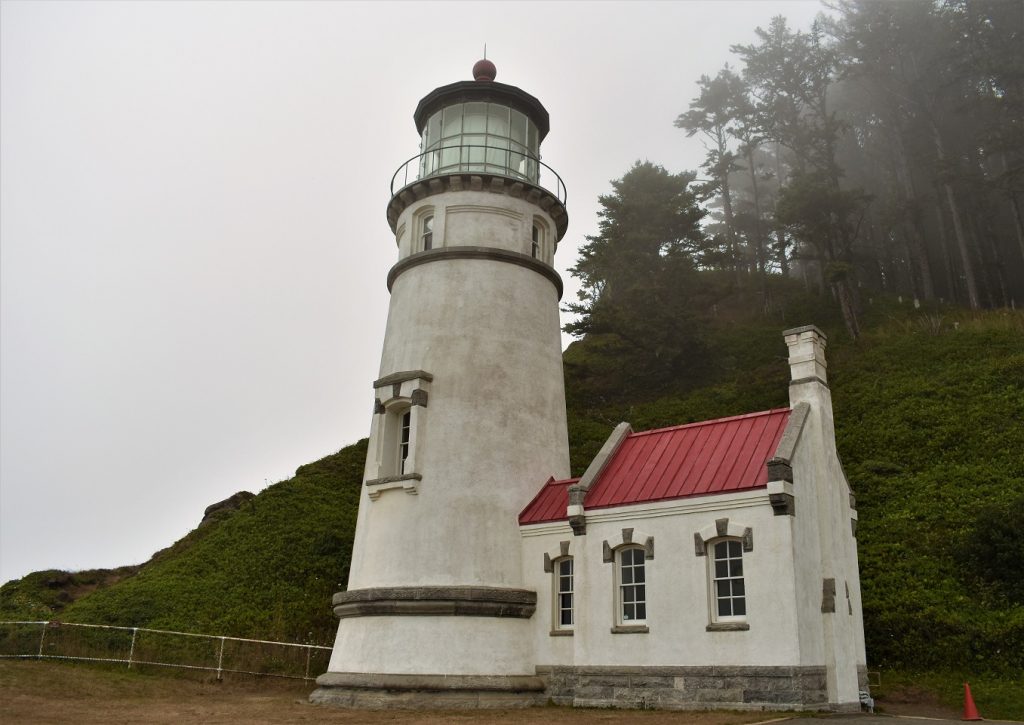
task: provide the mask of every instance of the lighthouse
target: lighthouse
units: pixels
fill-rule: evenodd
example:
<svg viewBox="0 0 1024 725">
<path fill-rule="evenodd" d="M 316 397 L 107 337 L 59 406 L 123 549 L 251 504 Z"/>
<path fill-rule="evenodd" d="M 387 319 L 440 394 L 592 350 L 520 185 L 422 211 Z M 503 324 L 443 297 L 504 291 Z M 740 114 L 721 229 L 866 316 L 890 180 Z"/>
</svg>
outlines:
<svg viewBox="0 0 1024 725">
<path fill-rule="evenodd" d="M 372 382 L 372 414 L 368 451 L 347 589 L 332 598 L 339 627 L 328 671 L 320 677 L 312 701 L 352 707 L 506 707 L 536 703 L 545 686 L 536 676 L 532 644 L 538 592 L 525 585 L 518 515 L 544 481 L 570 475 L 558 310 L 563 283 L 552 265 L 557 244 L 566 231 L 565 190 L 558 175 L 540 161 L 540 145 L 549 130 L 549 114 L 538 99 L 519 88 L 497 82 L 495 64 L 483 59 L 473 67 L 473 79 L 435 88 L 419 102 L 414 114 L 421 152 L 400 166 L 393 177 L 387 215 L 398 256 L 386 279 L 391 298 L 378 378 Z"/>
</svg>

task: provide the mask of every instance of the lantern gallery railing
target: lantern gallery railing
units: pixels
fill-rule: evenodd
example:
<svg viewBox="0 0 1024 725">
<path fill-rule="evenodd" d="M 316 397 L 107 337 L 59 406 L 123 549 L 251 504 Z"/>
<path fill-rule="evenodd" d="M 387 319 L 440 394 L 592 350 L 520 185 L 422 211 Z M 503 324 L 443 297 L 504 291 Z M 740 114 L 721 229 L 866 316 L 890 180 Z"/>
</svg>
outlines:
<svg viewBox="0 0 1024 725">
<path fill-rule="evenodd" d="M 412 157 L 400 166 L 392 177 L 391 188 L 392 196 L 413 182 L 434 176 L 463 173 L 491 174 L 516 179 L 541 187 L 552 193 L 564 207 L 567 196 L 566 188 L 560 176 L 550 167 L 535 157 L 518 150 L 487 145 L 457 145 L 432 149 Z"/>
</svg>

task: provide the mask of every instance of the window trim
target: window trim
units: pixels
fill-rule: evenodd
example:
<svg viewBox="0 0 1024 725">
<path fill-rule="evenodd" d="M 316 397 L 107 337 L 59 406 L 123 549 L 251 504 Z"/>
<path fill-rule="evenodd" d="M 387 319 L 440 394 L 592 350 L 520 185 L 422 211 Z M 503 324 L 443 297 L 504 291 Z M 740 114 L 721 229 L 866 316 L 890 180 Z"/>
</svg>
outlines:
<svg viewBox="0 0 1024 725">
<path fill-rule="evenodd" d="M 649 616 L 648 609 L 649 600 L 646 562 L 647 558 L 645 548 L 638 544 L 629 543 L 618 547 L 614 551 L 615 556 L 614 567 L 614 584 L 615 628 L 621 630 L 634 630 L 642 627 L 646 629 Z M 624 595 L 626 587 L 632 587 L 634 596 L 632 603 L 635 609 L 637 604 L 642 604 L 644 616 L 640 618 L 626 619 L 625 614 L 626 601 Z M 623 555 L 627 552 L 639 552 L 638 561 L 635 554 L 632 555 L 633 561 L 630 565 L 632 582 L 623 584 L 623 571 L 625 567 L 623 561 Z M 635 582 L 635 574 L 637 567 L 643 571 L 643 582 L 639 583 Z M 643 599 L 639 600 L 635 598 L 637 587 L 643 587 Z"/>
<path fill-rule="evenodd" d="M 735 536 L 722 536 L 707 541 L 707 581 L 709 622 L 708 631 L 744 631 L 749 629 L 748 618 L 749 614 L 748 595 L 746 591 L 746 573 L 743 569 L 745 548 L 743 539 Z M 737 599 L 742 599 L 744 614 L 719 615 L 719 605 L 721 598 L 718 593 L 718 581 L 741 581 L 742 593 L 741 597 L 734 596 L 732 585 L 730 585 L 730 594 L 726 597 L 730 602 L 730 610 Z M 727 563 L 727 577 L 717 576 L 718 550 L 719 544 L 734 544 L 736 552 L 728 550 L 733 547 L 726 546 L 726 562 L 740 561 L 741 565 L 740 576 L 732 576 L 732 565 Z M 739 556 L 732 556 L 737 552 Z"/>
<path fill-rule="evenodd" d="M 530 253 L 533 258 L 546 263 L 550 263 L 549 259 L 551 255 L 548 252 L 548 241 L 550 238 L 549 227 L 545 220 L 538 216 L 534 216 L 531 221 L 530 238 Z"/>
<path fill-rule="evenodd" d="M 412 444 L 411 434 L 412 432 L 412 405 L 400 410 L 394 411 L 398 420 L 397 433 L 397 449 L 398 461 L 396 467 L 397 475 L 401 476 L 407 474 L 406 467 Z"/>
<path fill-rule="evenodd" d="M 434 226 L 435 216 L 432 209 L 420 218 L 419 227 L 420 232 L 419 241 L 420 251 L 428 251 L 433 249 Z"/>
<path fill-rule="evenodd" d="M 570 555 L 565 555 L 552 560 L 552 623 L 551 632 L 552 636 L 567 635 L 572 635 L 575 627 L 576 611 L 576 599 L 575 564 L 574 557 Z M 562 605 L 562 597 L 566 593 L 570 599 L 570 607 L 566 610 Z M 569 612 L 570 622 L 567 624 L 562 621 L 562 615 L 565 611 Z M 563 581 L 567 578 L 569 582 L 569 588 L 568 593 L 562 589 Z M 568 576 L 562 572 L 562 564 L 569 564 L 569 571 Z"/>
<path fill-rule="evenodd" d="M 394 372 L 374 382 L 375 396 L 373 421 L 371 425 L 369 449 L 363 483 L 371 500 L 377 500 L 383 491 L 400 488 L 413 495 L 417 494 L 422 477 L 420 473 L 429 399 L 429 390 L 433 375 L 421 370 Z"/>
</svg>

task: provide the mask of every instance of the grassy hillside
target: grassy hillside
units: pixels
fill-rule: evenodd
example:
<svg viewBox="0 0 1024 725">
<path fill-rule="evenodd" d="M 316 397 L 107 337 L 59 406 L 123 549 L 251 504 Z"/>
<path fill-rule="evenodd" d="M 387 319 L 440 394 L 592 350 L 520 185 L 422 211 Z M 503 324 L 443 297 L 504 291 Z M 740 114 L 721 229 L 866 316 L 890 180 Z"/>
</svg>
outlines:
<svg viewBox="0 0 1024 725">
<path fill-rule="evenodd" d="M 233 512 L 221 512 L 219 520 L 199 528 L 153 558 L 134 575 L 79 599 L 61 609 L 50 606 L 50 572 L 41 581 L 36 573 L 0 588 L 0 617 L 50 618 L 55 612 L 63 621 L 113 624 L 292 641 L 331 642 L 337 625 L 330 608 L 330 596 L 346 582 L 367 441 L 361 441 L 321 460 L 299 467 L 294 478 L 271 486 Z"/>
<path fill-rule="evenodd" d="M 573 469 L 581 472 L 616 422 L 628 419 L 638 430 L 785 405 L 787 376 L 782 328 L 813 321 L 829 333 L 829 373 L 836 414 L 838 446 L 858 501 L 860 550 L 869 659 L 871 667 L 948 669 L 1007 674 L 1024 672 L 1024 594 L 1022 589 L 1024 481 L 1024 314 L 1000 312 L 973 315 L 953 310 L 918 312 L 876 302 L 865 317 L 865 335 L 855 344 L 844 337 L 837 320 L 789 309 L 784 320 L 725 315 L 708 329 L 705 386 L 689 389 L 666 384 L 620 396 L 604 387 L 615 372 L 611 348 L 598 338 L 575 344 L 566 354 Z M 133 574 L 59 609 L 50 591 L 51 572 L 34 574 L 0 589 L 0 615 L 42 617 L 57 610 L 68 621 L 105 622 L 267 638 L 329 642 L 336 626 L 329 608 L 330 595 L 346 580 L 365 446 L 365 441 L 300 469 L 294 478 L 271 487 L 217 522 L 198 529 Z"/>
<path fill-rule="evenodd" d="M 866 332 L 855 345 L 844 336 L 836 320 L 818 321 L 829 336 L 829 378 L 836 418 L 837 445 L 848 477 L 856 493 L 860 521 L 858 536 L 869 663 L 874 667 L 1016 673 L 1024 672 L 1024 532 L 1024 315 L 1004 311 L 972 316 L 956 310 L 915 312 L 878 302 L 867 318 Z M 787 373 L 782 327 L 738 322 L 719 327 L 708 348 L 724 369 L 709 386 L 634 403 L 601 404 L 586 381 L 569 381 L 570 394 L 578 404 L 570 411 L 574 472 L 582 472 L 614 423 L 626 419 L 638 430 L 787 405 Z M 578 370 L 600 366 L 600 341 L 567 350 L 567 365 Z"/>
</svg>

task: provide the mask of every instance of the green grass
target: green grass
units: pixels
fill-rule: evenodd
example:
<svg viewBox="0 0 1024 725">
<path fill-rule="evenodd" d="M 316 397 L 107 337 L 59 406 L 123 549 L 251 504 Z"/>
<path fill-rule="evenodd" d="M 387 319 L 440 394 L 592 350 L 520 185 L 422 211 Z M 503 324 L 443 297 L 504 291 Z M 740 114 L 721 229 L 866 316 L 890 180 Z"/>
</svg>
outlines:
<svg viewBox="0 0 1024 725">
<path fill-rule="evenodd" d="M 920 311 L 879 300 L 866 315 L 864 336 L 854 344 L 832 320 L 825 326 L 838 449 L 858 501 L 858 538 L 869 665 L 875 668 L 959 668 L 971 673 L 1003 674 L 1024 671 L 1024 602 L 1013 596 L 1013 582 L 982 580 L 961 554 L 976 538 L 986 511 L 1016 512 L 1024 494 L 1024 315 L 1012 312 L 970 313 L 953 309 Z M 627 420 L 639 430 L 755 411 L 787 404 L 786 353 L 780 327 L 733 320 L 717 329 L 708 346 L 726 371 L 708 385 L 651 399 L 600 405 L 601 396 L 569 379 L 570 419 L 574 474 L 582 473 L 616 421 Z M 605 370 L 611 362 L 594 360 L 603 349 L 582 344 L 567 353 L 580 368 Z M 1024 538 L 1018 531 L 1001 543 L 1006 561 L 1024 561 Z"/>
<path fill-rule="evenodd" d="M 886 710 L 886 701 L 909 695 L 914 698 L 932 697 L 943 706 L 962 713 L 964 702 L 964 682 L 969 683 L 974 701 L 980 715 L 987 720 L 1009 720 L 1024 721 L 1024 673 L 1002 676 L 983 675 L 948 670 L 917 672 L 902 670 L 890 670 L 881 672 L 882 684 L 871 688 L 876 700 L 876 707 L 882 711 Z"/>
<path fill-rule="evenodd" d="M 110 587 L 100 589 L 67 606 L 58 614 L 63 621 L 122 625 L 297 642 L 331 644 L 337 624 L 329 605 L 331 594 L 345 587 L 366 449 L 366 440 L 319 460 L 300 467 L 293 478 L 271 486 L 215 524 L 200 527 L 146 564 L 138 573 Z M 24 580 L 7 584 L 0 593 L 7 619 L 20 612 L 48 620 L 45 596 L 34 596 Z"/>
</svg>

